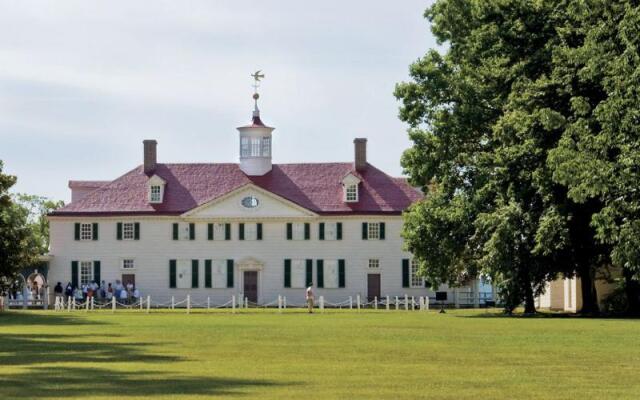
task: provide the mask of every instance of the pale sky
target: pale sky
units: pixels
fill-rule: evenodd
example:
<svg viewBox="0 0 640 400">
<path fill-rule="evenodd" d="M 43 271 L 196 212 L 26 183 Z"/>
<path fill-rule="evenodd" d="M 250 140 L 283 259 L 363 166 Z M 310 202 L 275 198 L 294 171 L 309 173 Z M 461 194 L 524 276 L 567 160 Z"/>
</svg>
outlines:
<svg viewBox="0 0 640 400">
<path fill-rule="evenodd" d="M 273 135 L 273 163 L 340 161 L 353 160 L 353 137 L 368 137 L 368 161 L 391 175 L 401 176 L 400 155 L 410 145 L 404 124 L 397 119 L 399 104 L 392 95 L 395 83 L 408 79 L 408 65 L 436 45 L 423 14 L 430 0 L 344 0 L 302 1 L 298 0 L 160 1 L 50 1 L 0 0 L 0 160 L 4 161 L 4 171 L 19 176 L 15 191 L 70 201 L 69 180 L 114 179 L 142 163 L 142 139 L 158 140 L 158 162 L 238 162 L 238 134 L 235 128 L 250 121 L 252 106 L 251 73 L 260 68 L 266 75 L 259 92 L 262 121 L 276 128 Z"/>
</svg>

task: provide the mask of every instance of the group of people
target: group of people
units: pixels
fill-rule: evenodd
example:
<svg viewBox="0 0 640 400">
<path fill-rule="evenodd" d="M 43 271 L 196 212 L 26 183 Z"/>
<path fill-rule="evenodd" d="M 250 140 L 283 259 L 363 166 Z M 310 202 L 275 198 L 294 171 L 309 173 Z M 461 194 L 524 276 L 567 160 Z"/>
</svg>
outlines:
<svg viewBox="0 0 640 400">
<path fill-rule="evenodd" d="M 53 290 L 56 297 L 73 298 L 79 302 L 84 302 L 93 298 L 98 301 L 103 301 L 110 302 L 114 298 L 119 302 L 125 304 L 132 304 L 137 302 L 140 298 L 141 294 L 137 287 L 131 283 L 124 284 L 117 279 L 115 285 L 109 282 L 108 284 L 103 280 L 100 285 L 94 281 L 90 283 L 75 287 L 69 282 L 65 289 L 59 281 Z"/>
<path fill-rule="evenodd" d="M 26 297 L 28 301 L 41 300 L 44 296 L 44 286 L 39 285 L 37 281 L 32 282 L 34 283 L 28 283 L 26 287 L 26 291 L 22 290 L 17 287 L 12 287 L 9 294 L 11 299 L 22 301 Z"/>
</svg>

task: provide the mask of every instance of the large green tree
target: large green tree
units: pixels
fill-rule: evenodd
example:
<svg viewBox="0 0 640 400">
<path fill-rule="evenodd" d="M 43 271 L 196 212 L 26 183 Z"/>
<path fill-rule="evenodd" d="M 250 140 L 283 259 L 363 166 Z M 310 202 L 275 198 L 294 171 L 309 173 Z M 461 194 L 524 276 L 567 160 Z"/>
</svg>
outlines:
<svg viewBox="0 0 640 400">
<path fill-rule="evenodd" d="M 578 203 L 599 205 L 590 224 L 596 229 L 598 241 L 610 247 L 610 256 L 614 265 L 622 268 L 630 313 L 640 314 L 640 64 L 640 7 L 638 1 L 605 1 L 571 2 L 567 8 L 567 18 L 557 28 L 563 42 L 554 50 L 554 68 L 552 78 L 562 84 L 559 94 L 569 99 L 570 107 L 566 112 L 566 121 L 558 147 L 551 152 L 550 162 L 554 169 L 554 179 L 569 188 L 569 197 Z"/>
<path fill-rule="evenodd" d="M 526 312 L 534 312 L 534 296 L 542 291 L 546 282 L 560 275 L 581 277 L 585 312 L 598 312 L 594 281 L 595 271 L 607 262 L 608 246 L 597 241 L 590 221 L 603 205 L 599 201 L 583 202 L 569 196 L 566 186 L 554 177 L 555 165 L 549 162 L 550 152 L 557 148 L 569 121 L 572 104 L 571 97 L 562 91 L 566 83 L 557 77 L 555 61 L 557 49 L 563 47 L 564 39 L 558 28 L 571 23 L 572 1 L 440 0 L 425 12 L 437 40 L 445 46 L 443 51 L 432 50 L 410 67 L 412 81 L 397 85 L 395 94 L 402 102 L 399 117 L 410 125 L 409 135 L 415 145 L 404 154 L 402 163 L 412 182 L 427 192 L 426 199 L 412 207 L 407 213 L 404 234 L 408 246 L 421 262 L 426 277 L 434 284 L 458 284 L 479 273 L 490 275 L 498 285 L 508 311 L 523 302 Z"/>
<path fill-rule="evenodd" d="M 3 164 L 0 160 L 0 296 L 4 296 L 9 288 L 13 283 L 21 269 L 32 264 L 37 260 L 38 250 L 38 244 L 28 223 L 28 214 L 23 207 L 15 203 L 9 193 L 9 189 L 16 183 L 16 177 L 2 173 Z"/>
</svg>

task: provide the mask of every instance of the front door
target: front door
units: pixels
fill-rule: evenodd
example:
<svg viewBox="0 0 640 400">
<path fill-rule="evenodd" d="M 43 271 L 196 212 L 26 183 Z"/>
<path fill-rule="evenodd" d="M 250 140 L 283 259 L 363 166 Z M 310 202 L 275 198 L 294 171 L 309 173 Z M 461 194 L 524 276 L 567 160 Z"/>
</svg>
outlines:
<svg viewBox="0 0 640 400">
<path fill-rule="evenodd" d="M 380 274 L 368 274 L 368 301 L 373 301 L 376 296 L 380 300 L 381 290 L 381 285 Z"/>
<path fill-rule="evenodd" d="M 126 288 L 129 283 L 135 287 L 135 274 L 122 274 L 122 285 Z"/>
<path fill-rule="evenodd" d="M 244 295 L 250 302 L 257 303 L 258 299 L 258 271 L 244 271 Z"/>
</svg>

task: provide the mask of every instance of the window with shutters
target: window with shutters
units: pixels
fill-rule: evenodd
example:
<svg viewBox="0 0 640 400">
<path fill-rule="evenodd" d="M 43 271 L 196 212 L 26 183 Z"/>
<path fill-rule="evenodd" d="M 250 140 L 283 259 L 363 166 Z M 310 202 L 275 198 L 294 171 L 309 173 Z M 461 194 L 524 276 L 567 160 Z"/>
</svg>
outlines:
<svg viewBox="0 0 640 400">
<path fill-rule="evenodd" d="M 182 289 L 192 288 L 192 260 L 177 260 L 176 280 L 177 284 L 177 288 Z"/>
<path fill-rule="evenodd" d="M 368 264 L 368 268 L 378 270 L 380 267 L 380 263 L 379 259 L 369 259 Z"/>
<path fill-rule="evenodd" d="M 122 267 L 120 268 L 127 270 L 135 269 L 135 266 L 134 259 L 123 259 L 122 262 Z"/>
<path fill-rule="evenodd" d="M 350 184 L 345 187 L 345 201 L 348 202 L 357 202 L 358 200 L 358 185 L 356 184 Z"/>
<path fill-rule="evenodd" d="M 134 229 L 134 223 L 123 223 L 122 226 L 122 236 L 123 240 L 134 240 L 135 235 L 134 234 L 135 230 Z"/>
<path fill-rule="evenodd" d="M 90 284 L 93 280 L 93 262 L 91 261 L 81 261 L 80 264 L 80 285 L 86 285 Z"/>
<path fill-rule="evenodd" d="M 418 274 L 419 270 L 419 264 L 417 260 L 416 259 L 412 259 L 410 265 L 410 279 L 411 287 L 414 288 L 419 288 L 424 286 L 423 278 Z"/>
<path fill-rule="evenodd" d="M 250 147 L 249 140 L 251 140 L 247 137 L 242 137 L 241 140 L 241 156 L 244 157 L 249 157 L 250 155 Z"/>
<path fill-rule="evenodd" d="M 324 226 L 324 240 L 336 240 L 337 238 L 337 223 L 335 222 L 326 222 Z"/>
<path fill-rule="evenodd" d="M 244 226 L 244 240 L 257 240 L 257 223 L 245 223 Z"/>
<path fill-rule="evenodd" d="M 190 224 L 188 223 L 180 223 L 179 227 L 180 229 L 180 239 L 183 240 L 189 240 L 190 238 Z"/>
<path fill-rule="evenodd" d="M 378 223 L 368 223 L 368 239 L 379 239 L 380 237 L 380 224 Z"/>
<path fill-rule="evenodd" d="M 212 288 L 227 288 L 227 260 L 223 259 L 217 260 L 211 260 L 211 270 L 212 284 Z"/>
<path fill-rule="evenodd" d="M 296 260 L 291 260 L 291 288 L 306 288 L 306 260 L 302 259 Z"/>
<path fill-rule="evenodd" d="M 213 230 L 214 240 L 219 241 L 224 241 L 226 236 L 226 223 L 215 223 L 213 226 Z"/>
<path fill-rule="evenodd" d="M 292 226 L 292 239 L 295 240 L 304 240 L 305 238 L 305 223 L 299 222 L 301 223 L 293 223 Z"/>
<path fill-rule="evenodd" d="M 80 240 L 92 240 L 93 238 L 93 224 L 89 223 L 81 223 L 80 226 Z"/>
<path fill-rule="evenodd" d="M 324 266 L 324 288 L 339 288 L 339 275 L 338 260 L 324 260 L 323 264 Z"/>
</svg>

